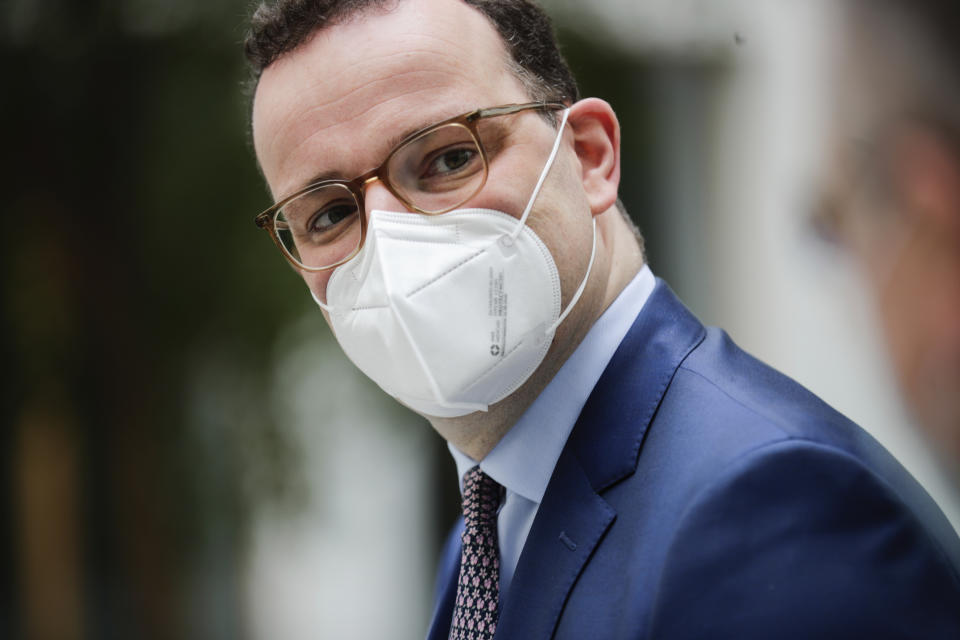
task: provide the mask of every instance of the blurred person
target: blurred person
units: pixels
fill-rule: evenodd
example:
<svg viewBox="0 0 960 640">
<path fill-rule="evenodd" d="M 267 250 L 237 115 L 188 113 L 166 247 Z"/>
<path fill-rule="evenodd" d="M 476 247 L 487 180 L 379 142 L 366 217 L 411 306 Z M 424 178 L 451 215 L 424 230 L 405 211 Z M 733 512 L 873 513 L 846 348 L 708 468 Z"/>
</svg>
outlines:
<svg viewBox="0 0 960 640">
<path fill-rule="evenodd" d="M 821 223 L 850 249 L 865 275 L 889 349 L 891 360 L 907 403 L 934 443 L 960 489 L 960 39 L 960 2 L 937 0 L 849 0 L 844 6 L 835 88 L 833 185 Z"/>
<path fill-rule="evenodd" d="M 960 541 L 936 506 L 897 462 L 864 432 L 793 382 L 739 350 L 721 330 L 704 328 L 645 263 L 641 240 L 617 198 L 620 175 L 618 119 L 606 101 L 580 97 L 543 11 L 527 0 L 282 0 L 257 8 L 245 46 L 255 82 L 252 117 L 254 152 L 276 203 L 255 218 L 305 282 L 346 355 L 385 391 L 421 415 L 446 439 L 460 475 L 465 508 L 441 555 L 430 638 L 957 637 L 960 633 Z"/>
</svg>

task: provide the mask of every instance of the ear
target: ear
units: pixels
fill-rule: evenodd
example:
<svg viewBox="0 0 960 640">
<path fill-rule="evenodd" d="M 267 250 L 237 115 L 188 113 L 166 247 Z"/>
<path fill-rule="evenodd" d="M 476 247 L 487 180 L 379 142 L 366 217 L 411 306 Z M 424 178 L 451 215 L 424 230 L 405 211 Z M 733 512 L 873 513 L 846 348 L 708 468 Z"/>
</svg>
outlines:
<svg viewBox="0 0 960 640">
<path fill-rule="evenodd" d="M 915 126 L 906 129 L 897 136 L 893 144 L 892 175 L 905 214 L 911 217 L 912 222 L 938 229 L 943 233 L 960 234 L 960 150 L 946 138 L 925 127 Z"/>
<path fill-rule="evenodd" d="M 616 202 L 620 177 L 620 130 L 618 121 L 612 107 L 606 102 L 596 98 L 587 98 L 572 105 L 567 119 L 574 136 L 574 149 L 580 164 L 582 182 L 593 215 L 597 216 L 605 212 Z"/>
</svg>

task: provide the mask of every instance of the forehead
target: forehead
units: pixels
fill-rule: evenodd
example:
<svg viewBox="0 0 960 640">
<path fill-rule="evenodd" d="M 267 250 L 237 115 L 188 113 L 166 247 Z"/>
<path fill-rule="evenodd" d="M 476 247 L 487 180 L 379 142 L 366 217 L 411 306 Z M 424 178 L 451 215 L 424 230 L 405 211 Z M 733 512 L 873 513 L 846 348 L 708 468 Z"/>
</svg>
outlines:
<svg viewBox="0 0 960 640">
<path fill-rule="evenodd" d="M 264 71 L 255 95 L 253 115 L 254 144 L 259 161 L 275 198 L 286 195 L 320 173 L 334 173 L 350 178 L 381 162 L 393 141 L 415 129 L 474 108 L 525 100 L 521 85 L 509 68 L 506 50 L 497 32 L 484 16 L 459 0 L 404 0 L 389 12 L 375 10 L 318 31 L 307 42 L 279 59 Z"/>
</svg>

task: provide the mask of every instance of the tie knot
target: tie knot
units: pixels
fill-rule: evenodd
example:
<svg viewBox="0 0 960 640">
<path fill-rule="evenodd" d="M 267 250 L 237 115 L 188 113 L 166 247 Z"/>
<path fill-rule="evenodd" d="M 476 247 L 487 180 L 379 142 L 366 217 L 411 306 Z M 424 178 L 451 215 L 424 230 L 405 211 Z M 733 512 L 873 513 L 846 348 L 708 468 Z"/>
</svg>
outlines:
<svg viewBox="0 0 960 640">
<path fill-rule="evenodd" d="M 463 508 L 465 523 L 474 525 L 487 524 L 495 521 L 500 500 L 500 492 L 501 486 L 489 476 L 482 471 L 478 465 L 468 471 L 464 476 Z"/>
</svg>

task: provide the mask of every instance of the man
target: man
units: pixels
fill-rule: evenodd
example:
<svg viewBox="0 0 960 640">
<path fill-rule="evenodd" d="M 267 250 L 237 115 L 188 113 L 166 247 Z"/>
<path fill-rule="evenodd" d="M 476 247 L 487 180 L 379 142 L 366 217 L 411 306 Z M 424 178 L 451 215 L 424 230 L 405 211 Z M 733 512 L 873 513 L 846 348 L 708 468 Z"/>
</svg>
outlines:
<svg viewBox="0 0 960 640">
<path fill-rule="evenodd" d="M 955 37 L 960 27 L 960 4 L 938 0 L 846 1 L 835 95 L 833 197 L 823 222 L 848 246 L 862 267 L 874 298 L 896 372 L 907 403 L 936 444 L 960 488 L 960 45 Z"/>
<path fill-rule="evenodd" d="M 960 542 L 934 504 L 890 456 L 864 433 L 795 384 L 739 351 L 722 332 L 705 329 L 646 268 L 639 241 L 618 206 L 619 127 L 608 103 L 580 98 L 543 13 L 527 0 L 295 1 L 258 9 L 246 48 L 258 81 L 252 110 L 254 150 L 277 204 L 256 218 L 304 279 L 347 356 L 386 391 L 423 415 L 448 442 L 460 472 L 465 514 L 443 551 L 430 638 L 955 637 L 960 633 Z"/>
</svg>

